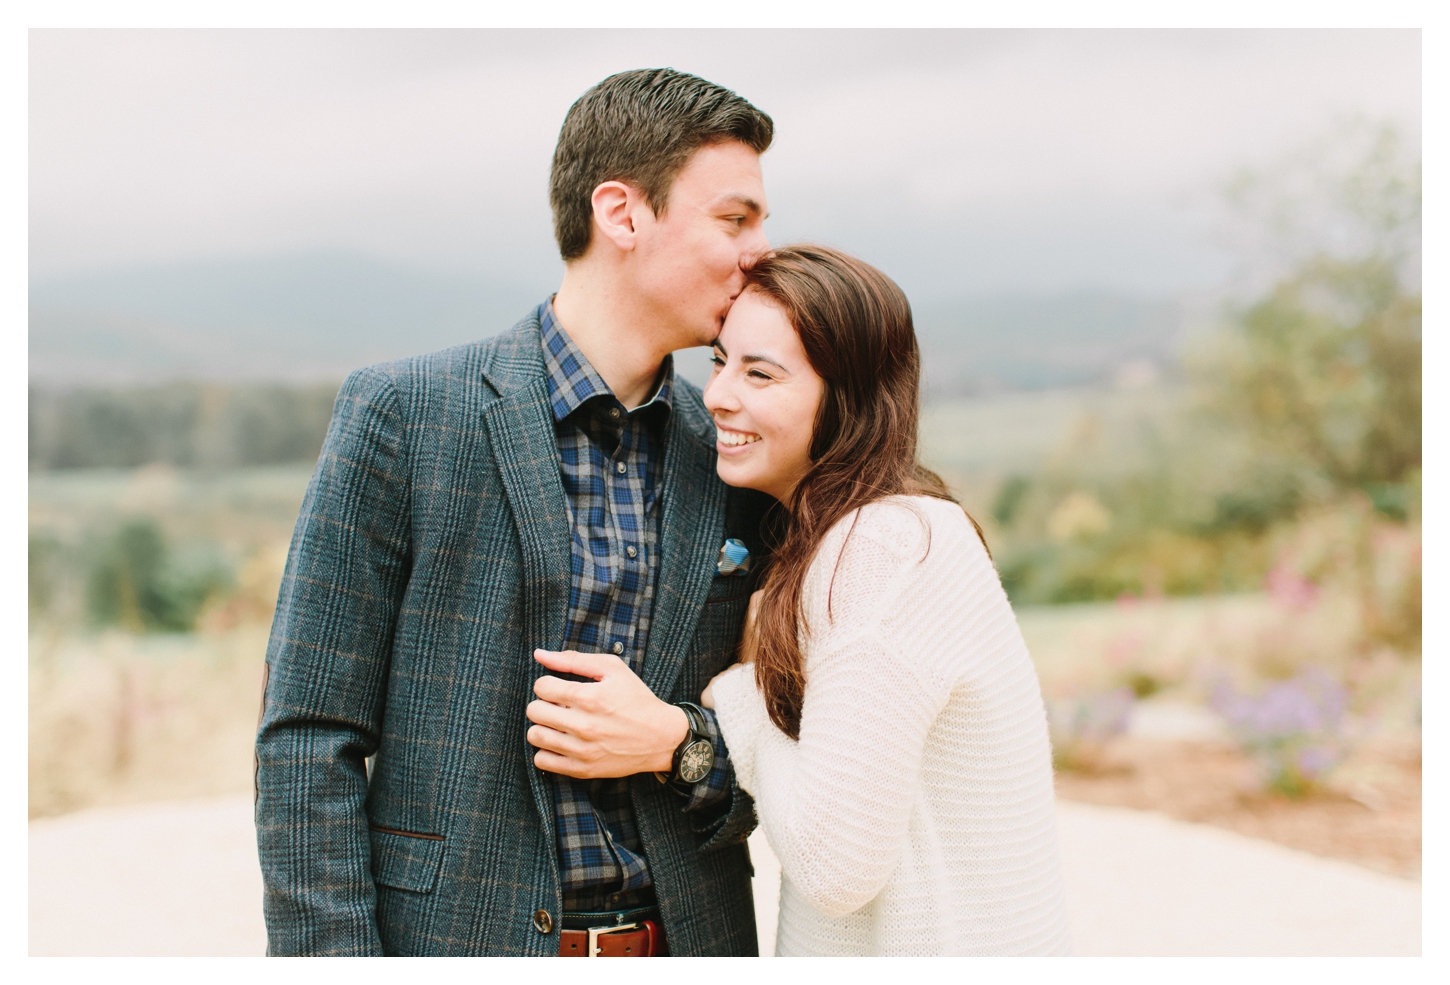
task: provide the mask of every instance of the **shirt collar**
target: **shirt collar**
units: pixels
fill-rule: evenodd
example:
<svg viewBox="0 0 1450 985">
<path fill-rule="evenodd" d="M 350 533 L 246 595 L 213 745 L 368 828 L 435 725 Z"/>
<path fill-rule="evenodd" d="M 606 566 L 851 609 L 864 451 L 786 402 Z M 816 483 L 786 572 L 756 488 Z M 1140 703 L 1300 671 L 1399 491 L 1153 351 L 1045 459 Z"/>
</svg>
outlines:
<svg viewBox="0 0 1450 985">
<path fill-rule="evenodd" d="M 603 396 L 623 408 L 612 391 L 560 324 L 553 312 L 552 298 L 539 307 L 542 342 L 551 409 L 556 422 L 563 420 L 592 398 Z M 659 405 L 666 412 L 672 409 L 673 373 L 673 355 L 667 355 L 663 362 L 658 384 L 653 395 L 631 414 Z"/>
</svg>

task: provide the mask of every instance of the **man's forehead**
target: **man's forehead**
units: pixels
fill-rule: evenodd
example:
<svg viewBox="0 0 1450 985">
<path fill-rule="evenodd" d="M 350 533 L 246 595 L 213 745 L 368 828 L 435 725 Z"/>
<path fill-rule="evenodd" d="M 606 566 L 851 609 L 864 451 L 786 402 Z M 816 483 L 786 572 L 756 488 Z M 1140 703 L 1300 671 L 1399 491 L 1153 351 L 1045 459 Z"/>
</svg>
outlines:
<svg viewBox="0 0 1450 985">
<path fill-rule="evenodd" d="M 697 149 L 676 176 L 676 183 L 697 186 L 704 198 L 722 194 L 739 194 L 763 202 L 763 182 L 759 155 L 744 144 L 731 142 L 723 144 L 710 144 Z"/>
</svg>

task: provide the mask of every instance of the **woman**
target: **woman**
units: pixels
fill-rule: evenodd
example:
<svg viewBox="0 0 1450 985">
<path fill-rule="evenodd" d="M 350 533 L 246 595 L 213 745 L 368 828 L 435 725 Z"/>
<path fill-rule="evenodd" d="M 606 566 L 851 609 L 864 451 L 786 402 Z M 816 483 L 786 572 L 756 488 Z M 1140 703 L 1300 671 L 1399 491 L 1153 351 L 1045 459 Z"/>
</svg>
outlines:
<svg viewBox="0 0 1450 985">
<path fill-rule="evenodd" d="M 778 955 L 1066 954 L 1068 937 L 1057 853 L 1050 754 L 1042 699 L 1028 653 L 977 526 L 951 498 L 941 480 L 916 462 L 919 360 L 908 301 L 891 279 L 861 261 L 826 248 L 803 246 L 778 250 L 758 261 L 722 328 L 704 401 L 718 427 L 718 473 L 729 484 L 765 491 L 779 501 L 787 515 L 761 589 L 753 599 L 741 659 L 711 682 L 700 700 L 716 710 L 740 785 L 754 797 L 761 824 L 782 868 Z"/>
</svg>

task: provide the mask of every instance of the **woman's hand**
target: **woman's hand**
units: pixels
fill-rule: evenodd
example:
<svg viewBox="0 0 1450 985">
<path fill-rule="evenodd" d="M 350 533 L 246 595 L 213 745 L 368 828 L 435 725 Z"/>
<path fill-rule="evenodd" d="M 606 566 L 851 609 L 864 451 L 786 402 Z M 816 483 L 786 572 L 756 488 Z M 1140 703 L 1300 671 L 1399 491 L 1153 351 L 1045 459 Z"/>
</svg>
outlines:
<svg viewBox="0 0 1450 985">
<path fill-rule="evenodd" d="M 714 709 L 713 693 L 712 689 L 715 681 L 725 674 L 741 666 L 740 662 L 729 666 L 716 675 L 701 693 L 699 704 L 705 708 Z"/>
</svg>

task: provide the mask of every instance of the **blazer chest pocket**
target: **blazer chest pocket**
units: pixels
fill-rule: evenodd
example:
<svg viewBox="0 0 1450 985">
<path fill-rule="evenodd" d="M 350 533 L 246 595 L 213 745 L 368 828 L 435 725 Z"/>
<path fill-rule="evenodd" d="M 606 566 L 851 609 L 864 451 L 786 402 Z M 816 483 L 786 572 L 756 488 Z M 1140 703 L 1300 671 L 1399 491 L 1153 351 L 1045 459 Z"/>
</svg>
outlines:
<svg viewBox="0 0 1450 985">
<path fill-rule="evenodd" d="M 755 586 L 755 578 L 748 576 L 716 576 L 712 581 L 706 600 L 706 604 L 721 604 L 749 598 Z"/>
<path fill-rule="evenodd" d="M 442 836 L 402 831 L 374 826 L 370 828 L 372 871 L 375 883 L 416 893 L 429 893 L 434 889 L 441 865 L 445 843 Z"/>
</svg>

